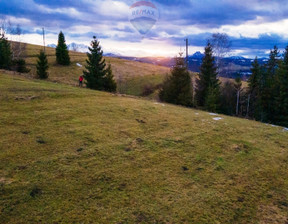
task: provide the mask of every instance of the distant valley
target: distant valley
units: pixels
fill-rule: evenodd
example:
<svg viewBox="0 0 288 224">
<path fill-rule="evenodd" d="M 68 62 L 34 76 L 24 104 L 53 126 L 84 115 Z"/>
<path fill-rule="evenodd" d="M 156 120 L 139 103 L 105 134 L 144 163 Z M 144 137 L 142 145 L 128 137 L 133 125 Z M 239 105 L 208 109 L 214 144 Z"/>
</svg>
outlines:
<svg viewBox="0 0 288 224">
<path fill-rule="evenodd" d="M 223 59 L 223 64 L 224 68 L 222 74 L 219 76 L 229 78 L 235 78 L 239 73 L 241 77 L 241 78 L 245 80 L 248 79 L 251 74 L 250 68 L 254 59 L 244 58 L 246 57 L 234 56 L 230 56 L 232 57 L 227 57 Z M 131 60 L 141 62 L 149 63 L 162 66 L 171 67 L 174 65 L 174 58 L 166 57 L 128 57 L 116 55 L 110 55 L 112 54 L 108 55 L 111 57 L 116 57 L 128 60 Z M 200 52 L 197 52 L 192 55 L 190 55 L 188 59 L 189 61 L 189 70 L 193 72 L 199 72 L 200 67 L 202 62 L 202 59 L 204 55 Z M 262 65 L 266 63 L 268 59 L 266 58 L 259 58 L 258 61 L 260 65 Z"/>
<path fill-rule="evenodd" d="M 251 70 L 250 70 L 252 63 L 254 59 L 237 56 L 231 56 L 223 59 L 223 70 L 220 75 L 221 77 L 230 78 L 234 78 L 239 75 L 243 80 L 247 80 L 251 74 Z M 170 68 L 174 66 L 174 57 L 136 57 L 124 56 L 119 54 L 111 53 L 106 53 L 105 56 L 134 61 L 152 64 L 161 66 L 170 67 Z M 189 65 L 189 70 L 193 72 L 199 72 L 202 61 L 203 56 L 205 55 L 198 51 L 188 57 Z M 73 51 L 84 52 L 88 52 L 88 46 L 83 44 L 72 43 L 67 45 L 69 50 Z M 258 61 L 261 66 L 266 63 L 268 59 L 266 58 L 259 58 Z M 49 44 L 48 47 L 56 48 L 56 44 Z"/>
</svg>

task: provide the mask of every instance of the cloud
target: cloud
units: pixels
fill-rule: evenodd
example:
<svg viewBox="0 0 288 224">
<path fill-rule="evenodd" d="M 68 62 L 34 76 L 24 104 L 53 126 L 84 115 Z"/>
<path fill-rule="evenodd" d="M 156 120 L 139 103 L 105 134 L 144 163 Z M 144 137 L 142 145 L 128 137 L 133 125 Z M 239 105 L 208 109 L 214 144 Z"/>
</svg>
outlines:
<svg viewBox="0 0 288 224">
<path fill-rule="evenodd" d="M 27 35 L 27 41 L 30 37 L 36 43 L 41 42 L 40 31 L 44 26 L 50 41 L 56 40 L 60 29 L 64 32 L 67 40 L 89 43 L 94 34 L 103 40 L 103 44 L 110 44 L 106 48 L 112 50 L 111 46 L 122 52 L 126 49 L 127 53 L 146 52 L 150 51 L 160 53 L 162 48 L 163 54 L 171 53 L 171 49 L 179 51 L 179 46 L 184 46 L 184 38 L 189 37 L 190 49 L 204 49 L 207 39 L 213 32 L 225 32 L 231 37 L 233 50 L 237 52 L 248 52 L 267 51 L 275 44 L 283 47 L 288 40 L 288 1 L 272 0 L 243 0 L 239 1 L 231 0 L 200 0 L 152 0 L 158 9 L 160 16 L 159 20 L 146 36 L 144 42 L 143 38 L 128 21 L 129 8 L 136 0 L 39 0 L 10 0 L 8 1 L 0 1 L 0 17 L 8 19 L 14 24 L 20 24 Z"/>
<path fill-rule="evenodd" d="M 263 34 L 271 34 L 276 33 L 286 38 L 288 38 L 287 30 L 288 28 L 288 19 L 284 19 L 276 22 L 268 22 L 262 17 L 257 17 L 255 20 L 246 22 L 241 24 L 237 26 L 226 25 L 221 27 L 220 30 L 234 37 L 239 37 L 243 36 L 247 37 L 256 38 Z"/>
</svg>

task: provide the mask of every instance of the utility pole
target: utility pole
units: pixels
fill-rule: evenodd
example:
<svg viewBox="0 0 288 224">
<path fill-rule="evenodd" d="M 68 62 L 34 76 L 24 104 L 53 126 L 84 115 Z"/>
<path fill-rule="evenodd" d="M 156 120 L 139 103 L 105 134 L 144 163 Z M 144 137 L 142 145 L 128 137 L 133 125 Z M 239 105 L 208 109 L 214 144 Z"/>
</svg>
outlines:
<svg viewBox="0 0 288 224">
<path fill-rule="evenodd" d="M 240 90 L 237 90 L 237 97 L 236 110 L 236 116 L 238 116 L 239 110 L 239 102 L 240 94 Z"/>
<path fill-rule="evenodd" d="M 5 36 L 5 32 L 4 28 L 0 27 L 0 37 L 4 37 Z"/>
<path fill-rule="evenodd" d="M 45 32 L 44 27 L 42 28 L 43 32 L 43 40 L 44 52 L 45 54 Z"/>
<path fill-rule="evenodd" d="M 250 97 L 251 93 L 250 95 L 249 93 L 248 98 L 247 110 L 246 117 L 250 116 L 249 115 L 250 103 Z"/>
<path fill-rule="evenodd" d="M 188 70 L 188 64 L 189 66 L 188 62 L 189 64 L 188 57 L 188 38 L 185 39 L 186 45 L 186 65 Z"/>
</svg>

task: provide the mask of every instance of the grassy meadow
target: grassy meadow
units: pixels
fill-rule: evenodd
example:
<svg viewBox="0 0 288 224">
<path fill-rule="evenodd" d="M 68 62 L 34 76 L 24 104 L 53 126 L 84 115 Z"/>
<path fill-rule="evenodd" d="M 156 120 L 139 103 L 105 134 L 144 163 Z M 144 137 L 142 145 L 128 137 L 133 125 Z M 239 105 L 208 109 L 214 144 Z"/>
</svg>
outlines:
<svg viewBox="0 0 288 224">
<path fill-rule="evenodd" d="M 111 63 L 112 68 L 114 76 L 118 86 L 118 92 L 122 94 L 126 94 L 140 96 L 143 92 L 145 86 L 155 86 L 163 82 L 165 75 L 170 72 L 170 68 L 150 64 L 110 57 L 105 57 L 106 63 Z M 46 52 L 49 65 L 49 80 L 54 82 L 58 82 L 68 84 L 74 86 L 78 86 L 78 79 L 84 69 L 86 62 L 87 57 L 85 53 L 69 51 L 71 62 L 71 66 L 60 66 L 56 64 L 55 48 L 46 47 Z M 29 75 L 32 77 L 36 77 L 36 66 L 37 56 L 41 50 L 43 50 L 42 46 L 27 44 L 25 54 L 26 52 L 26 62 L 31 71 Z M 78 62 L 83 67 L 76 66 Z"/>
<path fill-rule="evenodd" d="M 0 70 L 0 223 L 163 223 L 230 223 L 288 224 L 288 132 L 283 128 L 246 120 L 151 101 L 74 87 L 81 69 L 75 66 L 74 70 L 66 71 L 60 67 L 54 66 L 50 67 L 50 80 L 64 84 L 35 80 Z M 83 63 L 84 57 L 76 52 L 72 57 L 73 65 L 77 62 Z M 111 59 L 112 67 L 117 68 L 123 61 L 119 59 Z M 34 58 L 30 56 L 27 60 L 33 63 Z M 50 63 L 54 63 L 52 53 Z"/>
</svg>

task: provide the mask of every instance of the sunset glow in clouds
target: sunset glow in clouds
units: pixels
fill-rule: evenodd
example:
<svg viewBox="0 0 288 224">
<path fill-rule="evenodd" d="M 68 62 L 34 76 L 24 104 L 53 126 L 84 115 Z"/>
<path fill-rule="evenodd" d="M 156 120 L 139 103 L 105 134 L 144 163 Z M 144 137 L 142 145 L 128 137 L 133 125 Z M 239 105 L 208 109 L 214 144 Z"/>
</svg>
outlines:
<svg viewBox="0 0 288 224">
<path fill-rule="evenodd" d="M 81 44 L 89 45 L 93 35 L 97 36 L 105 52 L 119 53 L 123 55 L 132 56 L 175 56 L 184 45 L 184 37 L 189 39 L 189 52 L 202 51 L 208 38 L 215 32 L 224 32 L 228 34 L 232 42 L 233 54 L 252 57 L 265 55 L 275 44 L 282 50 L 288 43 L 288 1 L 274 0 L 244 0 L 240 1 L 230 0 L 198 0 L 148 1 L 155 5 L 159 12 L 159 19 L 148 33 L 144 35 L 138 32 L 129 20 L 129 8 L 137 1 L 131 0 L 105 0 L 48 0 L 2 0 L 0 4 L 0 18 L 15 24 L 19 24 L 25 32 L 20 41 L 37 44 L 42 44 L 42 27 L 46 27 L 46 44 L 57 44 L 58 33 L 62 30 L 65 35 L 67 43 L 75 42 Z"/>
</svg>

